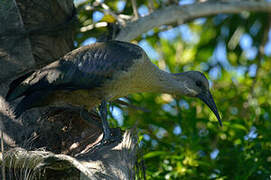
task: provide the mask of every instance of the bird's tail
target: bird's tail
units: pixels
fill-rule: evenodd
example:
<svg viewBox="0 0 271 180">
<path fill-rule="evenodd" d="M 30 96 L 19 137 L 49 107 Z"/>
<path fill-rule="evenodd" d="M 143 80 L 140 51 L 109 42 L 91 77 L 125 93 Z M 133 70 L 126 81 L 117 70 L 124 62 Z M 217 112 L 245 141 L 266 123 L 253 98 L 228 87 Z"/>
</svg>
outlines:
<svg viewBox="0 0 271 180">
<path fill-rule="evenodd" d="M 36 107 L 42 106 L 43 101 L 47 98 L 50 92 L 51 91 L 36 91 L 24 97 L 21 101 L 16 107 L 14 111 L 15 118 L 18 118 L 22 113 L 31 108 Z"/>
<path fill-rule="evenodd" d="M 22 82 L 32 74 L 33 74 L 34 71 L 31 71 L 31 72 L 24 74 L 26 75 L 21 76 L 13 81 L 12 82 L 9 86 L 9 90 L 5 98 L 6 98 L 7 101 L 11 101 L 23 95 L 27 88 L 20 84 L 22 83 Z"/>
<path fill-rule="evenodd" d="M 16 107 L 13 113 L 14 113 L 16 119 L 21 116 L 22 113 L 27 110 L 22 102 L 20 102 Z"/>
</svg>

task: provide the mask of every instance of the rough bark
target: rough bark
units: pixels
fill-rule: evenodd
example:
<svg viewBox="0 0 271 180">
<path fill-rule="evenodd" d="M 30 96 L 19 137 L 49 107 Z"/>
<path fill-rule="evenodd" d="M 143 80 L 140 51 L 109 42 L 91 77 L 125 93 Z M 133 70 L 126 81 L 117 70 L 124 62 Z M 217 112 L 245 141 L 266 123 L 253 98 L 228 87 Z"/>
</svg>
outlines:
<svg viewBox="0 0 271 180">
<path fill-rule="evenodd" d="M 54 60 L 65 54 L 73 49 L 73 33 L 72 26 L 61 26 L 69 24 L 74 14 L 73 0 L 53 1 L 55 0 L 47 1 L 34 0 L 26 1 L 5 0 L 1 1 L 0 10 L 0 23 L 4 25 L 0 27 L 0 65 L 1 69 L 0 74 L 0 105 L 1 127 L 4 132 L 7 145 L 13 146 L 20 143 L 31 134 L 32 134 L 34 129 L 40 125 L 35 122 L 40 115 L 40 113 L 36 110 L 26 114 L 26 116 L 19 120 L 14 120 L 12 114 L 12 110 L 4 99 L 4 97 L 8 89 L 8 84 L 15 78 L 22 74 Z"/>
<path fill-rule="evenodd" d="M 18 34 L 22 34 L 25 31 L 22 19 L 19 12 L 17 5 L 12 1 L 2 1 L 0 8 L 0 20 L 1 24 L 0 29 L 0 65 L 1 69 L 0 74 L 0 82 L 1 84 L 6 80 L 15 76 L 13 75 L 19 72 L 22 72 L 30 68 L 35 64 L 34 59 L 31 52 L 31 47 L 30 43 L 29 38 L 24 38 Z"/>
<path fill-rule="evenodd" d="M 11 173 L 7 173 L 10 179 L 15 177 L 19 178 L 28 177 L 27 179 L 32 179 L 36 178 L 43 179 L 90 179 L 94 180 L 107 179 L 119 179 L 117 180 L 135 179 L 134 171 L 131 171 L 134 167 L 136 159 L 136 146 L 137 140 L 134 134 L 134 130 L 131 130 L 124 133 L 122 142 L 118 144 L 116 143 L 109 146 L 105 146 L 95 151 L 89 153 L 85 153 L 79 156 L 75 157 L 63 154 L 55 154 L 51 152 L 42 150 L 29 151 L 19 148 L 15 148 L 11 150 L 4 155 L 6 168 L 10 171 L 11 169 L 15 172 L 22 171 L 17 174 Z M 3 159 L 0 158 L 0 164 L 3 164 Z"/>
</svg>

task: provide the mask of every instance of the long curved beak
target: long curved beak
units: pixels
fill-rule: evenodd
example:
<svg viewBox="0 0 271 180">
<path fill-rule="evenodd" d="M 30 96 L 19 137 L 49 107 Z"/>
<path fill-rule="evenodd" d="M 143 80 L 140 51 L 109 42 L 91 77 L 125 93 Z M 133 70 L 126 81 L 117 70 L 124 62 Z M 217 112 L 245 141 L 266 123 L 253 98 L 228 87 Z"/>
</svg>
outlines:
<svg viewBox="0 0 271 180">
<path fill-rule="evenodd" d="M 198 95 L 196 96 L 200 99 L 211 109 L 217 118 L 219 122 L 220 126 L 222 126 L 222 124 L 220 116 L 217 109 L 216 105 L 212 96 L 210 92 L 210 91 L 205 92 L 207 93 L 201 93 Z"/>
</svg>

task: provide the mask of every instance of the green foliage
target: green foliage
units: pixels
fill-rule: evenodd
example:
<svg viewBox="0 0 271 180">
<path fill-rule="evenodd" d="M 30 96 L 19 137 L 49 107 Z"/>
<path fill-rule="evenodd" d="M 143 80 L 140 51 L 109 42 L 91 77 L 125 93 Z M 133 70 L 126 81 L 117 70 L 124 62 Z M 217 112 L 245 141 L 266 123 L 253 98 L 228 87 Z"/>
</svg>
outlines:
<svg viewBox="0 0 271 180">
<path fill-rule="evenodd" d="M 271 174 L 271 70 L 270 54 L 263 52 L 260 47 L 271 41 L 268 24 L 268 16 L 264 14 L 254 14 L 246 12 L 238 15 L 219 15 L 207 18 L 202 18 L 192 21 L 185 25 L 177 26 L 172 29 L 168 26 L 152 30 L 137 39 L 140 44 L 144 44 L 143 48 L 151 48 L 158 56 L 151 60 L 161 68 L 174 73 L 190 70 L 198 70 L 204 72 L 210 80 L 212 92 L 223 120 L 223 127 L 219 127 L 218 122 L 207 106 L 198 100 L 183 97 L 179 99 L 166 94 L 152 94 L 148 93 L 131 95 L 125 99 L 132 104 L 150 110 L 142 111 L 115 105 L 113 109 L 120 113 L 117 117 L 113 110 L 111 115 L 113 123 L 127 129 L 137 124 L 141 141 L 140 145 L 145 153 L 143 157 L 145 162 L 147 179 L 215 179 L 219 180 L 230 179 L 240 180 L 269 179 Z M 93 23 L 93 13 L 102 9 L 100 5 L 92 10 L 85 10 L 89 2 L 79 5 L 78 10 L 81 27 L 86 26 Z M 98 37 L 105 32 L 107 28 L 95 28 L 85 32 L 77 32 L 76 42 L 80 45 L 90 37 Z M 117 0 L 104 1 L 114 13 L 132 15 L 131 1 L 127 1 L 123 9 L 119 10 Z M 154 8 L 160 8 L 166 1 L 154 1 Z M 147 1 L 137 1 L 139 7 L 148 6 Z M 146 52 L 152 57 L 154 53 Z"/>
</svg>

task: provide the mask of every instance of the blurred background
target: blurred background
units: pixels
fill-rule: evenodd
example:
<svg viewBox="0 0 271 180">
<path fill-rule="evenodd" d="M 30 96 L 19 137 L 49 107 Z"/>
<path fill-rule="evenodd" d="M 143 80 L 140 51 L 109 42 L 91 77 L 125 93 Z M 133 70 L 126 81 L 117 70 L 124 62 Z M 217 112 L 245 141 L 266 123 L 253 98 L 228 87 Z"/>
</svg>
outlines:
<svg viewBox="0 0 271 180">
<path fill-rule="evenodd" d="M 160 68 L 169 72 L 176 73 L 191 70 L 201 71 L 208 77 L 213 95 L 223 121 L 223 127 L 219 127 L 217 120 L 208 107 L 198 100 L 184 97 L 177 99 L 167 94 L 153 94 L 147 93 L 130 95 L 122 100 L 140 108 L 134 108 L 113 104 L 110 109 L 110 122 L 112 127 L 120 126 L 123 130 L 137 125 L 141 150 L 140 155 L 145 165 L 147 179 L 215 179 L 219 180 L 228 179 L 242 180 L 249 179 L 270 179 L 271 173 L 271 63 L 271 35 L 270 26 L 271 18 L 269 14 L 244 12 L 235 15 L 223 14 L 209 17 L 199 18 L 182 25 L 174 24 L 166 25 L 150 30 L 131 42 L 139 44 L 145 50 L 152 61 Z M 108 31 L 107 24 L 116 22 L 114 14 L 129 18 L 133 15 L 132 4 L 130 0 L 75 0 L 79 21 L 74 43 L 78 47 L 96 42 L 102 36 Z M 177 1 L 163 0 L 136 0 L 139 16 L 147 15 L 154 10 L 168 5 L 173 2 L 181 5 L 196 3 L 196 0 L 181 0 Z"/>
</svg>

